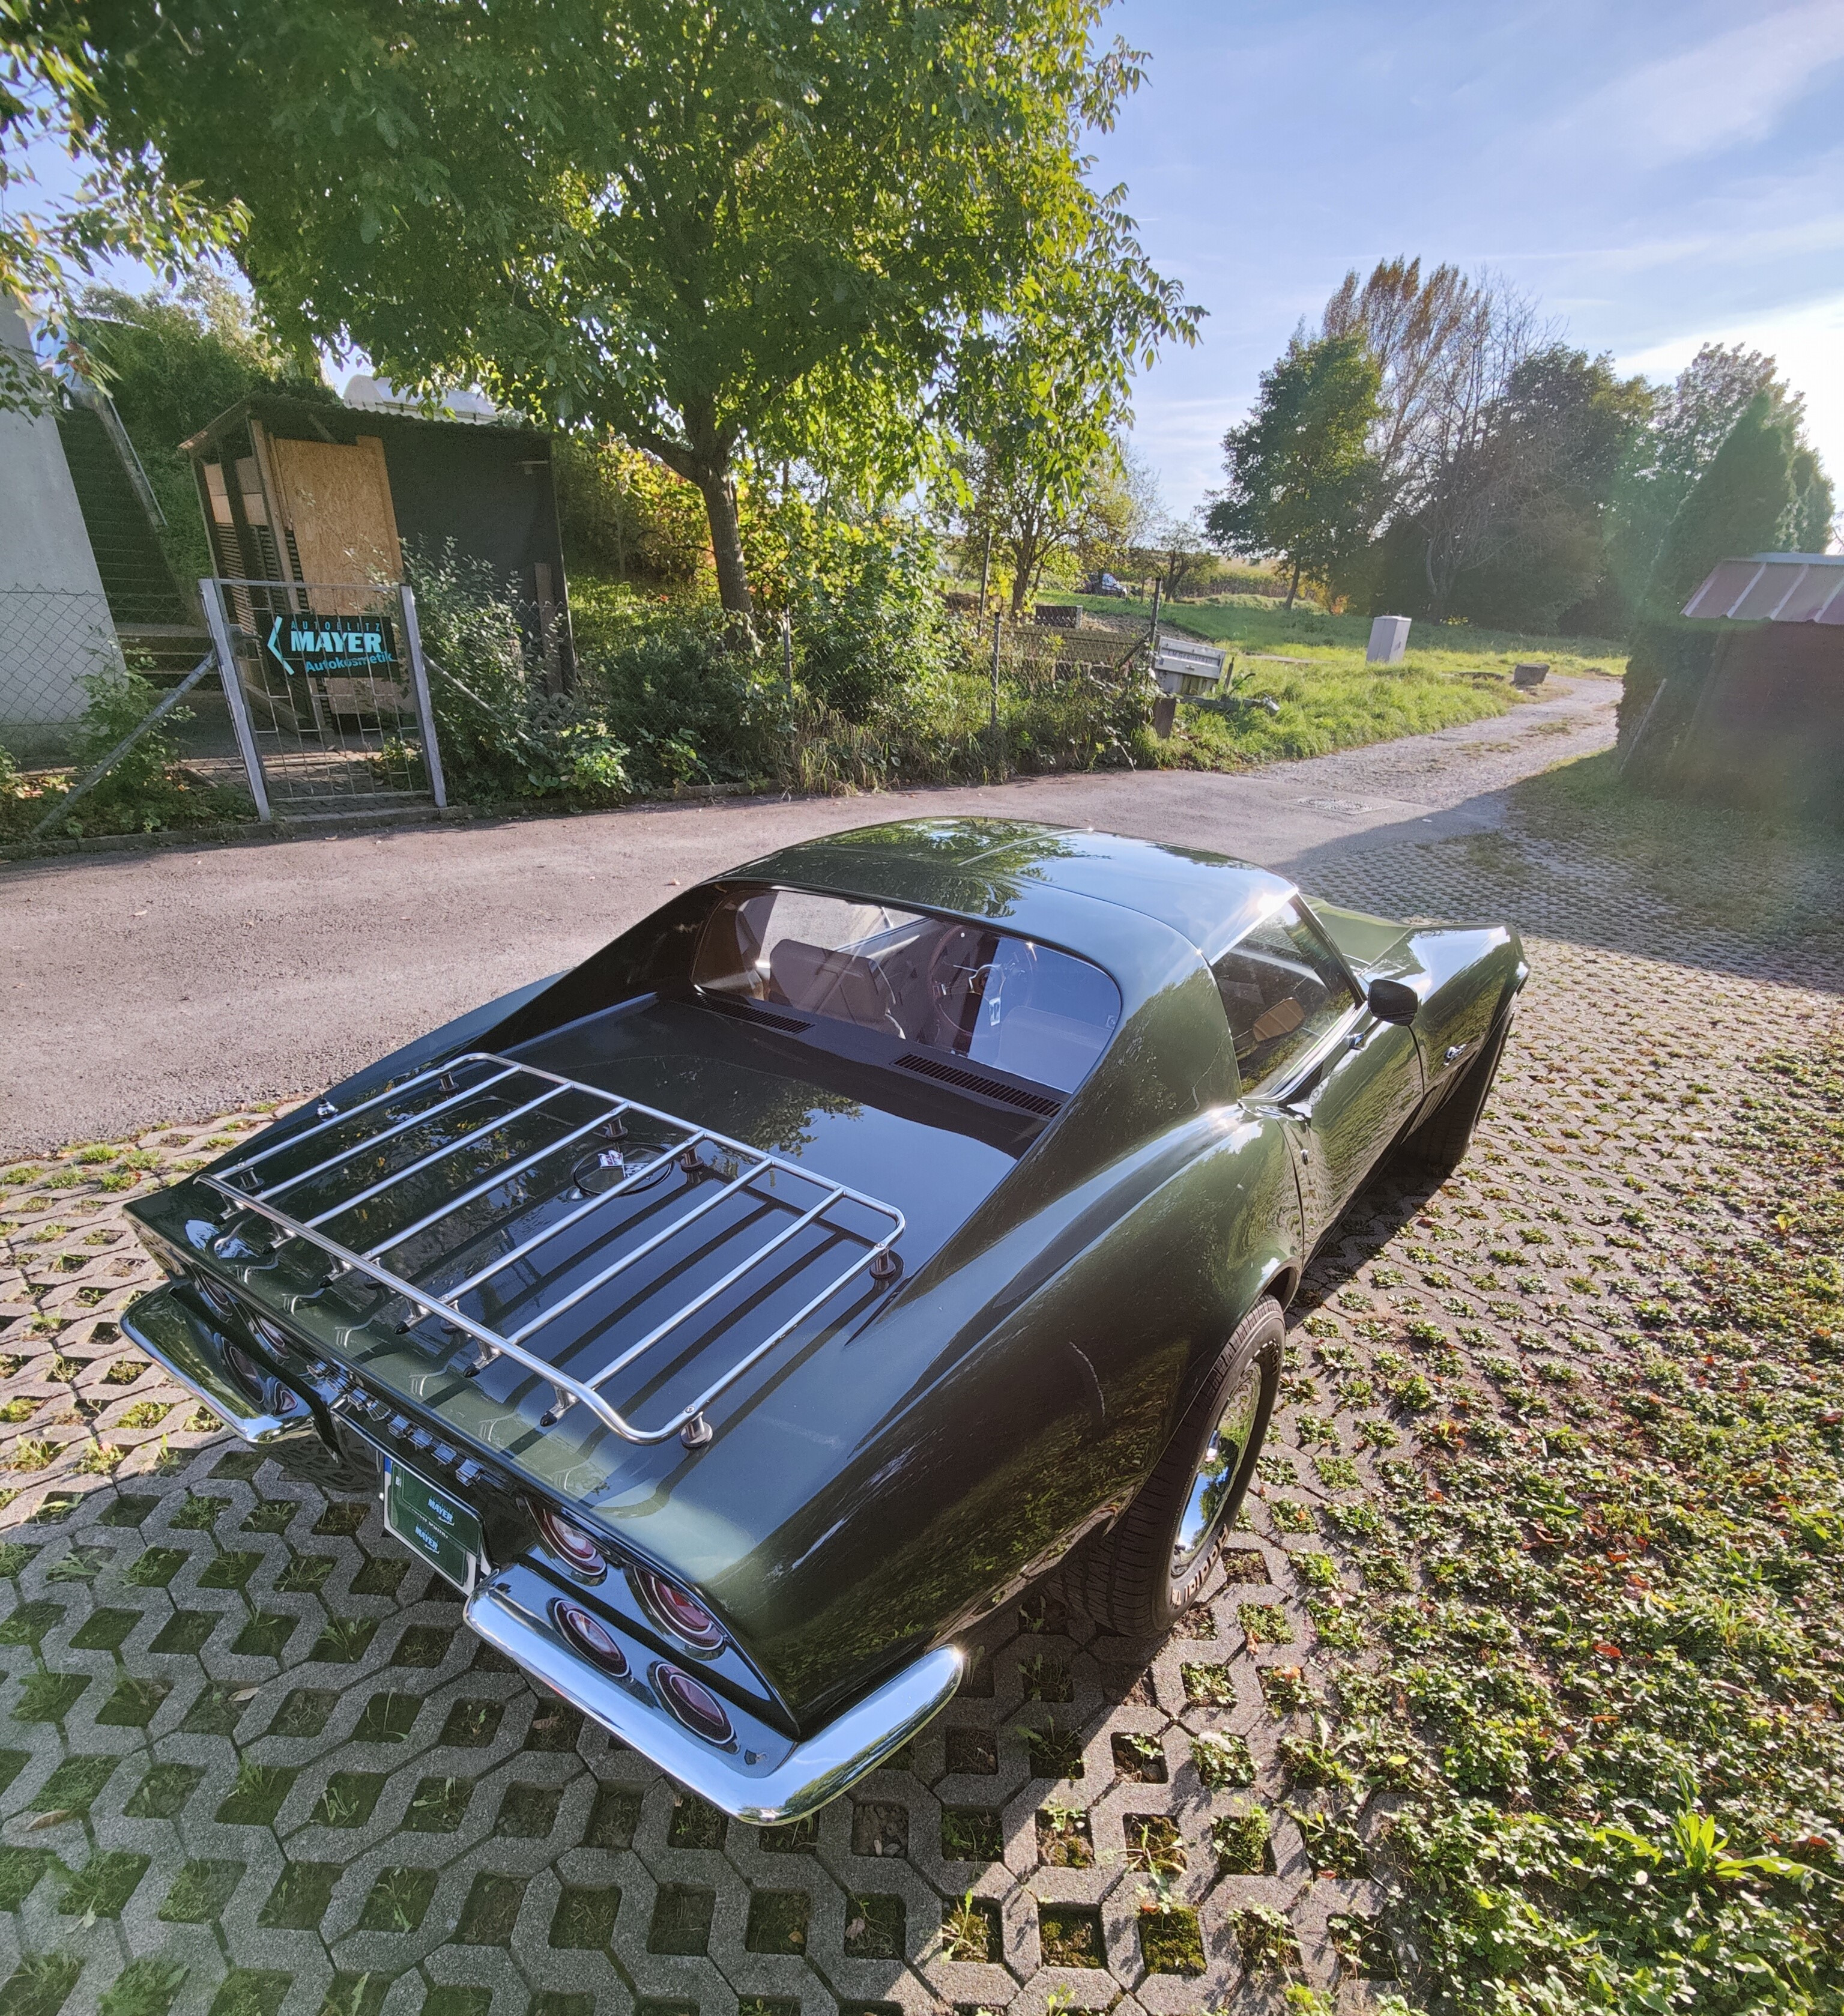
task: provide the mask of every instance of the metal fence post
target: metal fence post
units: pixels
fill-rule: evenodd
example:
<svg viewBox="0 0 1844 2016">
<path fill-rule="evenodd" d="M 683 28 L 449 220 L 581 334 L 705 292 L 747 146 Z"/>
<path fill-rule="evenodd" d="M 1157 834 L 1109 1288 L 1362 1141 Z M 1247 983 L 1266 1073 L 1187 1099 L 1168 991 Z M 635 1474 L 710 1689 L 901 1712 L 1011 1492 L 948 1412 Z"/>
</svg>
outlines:
<svg viewBox="0 0 1844 2016">
<path fill-rule="evenodd" d="M 199 583 L 202 604 L 220 668 L 221 679 L 260 823 L 273 823 L 273 815 L 231 641 L 230 626 L 220 581 L 216 578 L 203 578 Z"/>
<path fill-rule="evenodd" d="M 783 664 L 784 699 L 786 712 L 791 725 L 793 717 L 794 696 L 794 669 L 792 634 L 791 612 L 783 610 L 781 622 Z"/>
<path fill-rule="evenodd" d="M 445 808 L 448 802 L 431 696 L 422 651 L 413 593 L 408 584 L 400 584 L 397 592 L 413 690 L 423 736 L 425 762 L 434 803 L 438 809 Z"/>
<path fill-rule="evenodd" d="M 995 608 L 993 621 L 993 637 L 990 672 L 990 726 L 996 736 L 999 725 L 999 714 L 998 711 L 1002 610 Z"/>
</svg>

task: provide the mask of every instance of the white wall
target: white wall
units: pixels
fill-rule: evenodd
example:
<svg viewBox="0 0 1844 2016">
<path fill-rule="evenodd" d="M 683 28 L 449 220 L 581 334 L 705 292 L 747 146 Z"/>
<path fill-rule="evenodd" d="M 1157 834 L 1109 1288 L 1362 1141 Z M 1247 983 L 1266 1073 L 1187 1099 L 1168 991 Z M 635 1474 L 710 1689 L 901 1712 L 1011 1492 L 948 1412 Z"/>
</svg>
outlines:
<svg viewBox="0 0 1844 2016">
<path fill-rule="evenodd" d="M 0 412 L 0 742 L 24 761 L 58 754 L 87 700 L 81 680 L 99 670 L 121 670 L 120 652 L 55 420 L 49 412 L 32 416 Z M 0 295 L 0 342 L 23 355 L 30 355 L 26 327 L 15 306 Z"/>
</svg>

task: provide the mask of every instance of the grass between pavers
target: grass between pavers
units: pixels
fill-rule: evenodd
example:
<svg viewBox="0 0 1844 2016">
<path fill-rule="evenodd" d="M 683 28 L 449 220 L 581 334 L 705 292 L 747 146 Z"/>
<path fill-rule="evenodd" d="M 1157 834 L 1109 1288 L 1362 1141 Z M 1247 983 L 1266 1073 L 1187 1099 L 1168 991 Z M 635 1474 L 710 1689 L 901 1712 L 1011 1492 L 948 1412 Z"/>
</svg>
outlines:
<svg viewBox="0 0 1844 2016">
<path fill-rule="evenodd" d="M 1459 1413 L 1428 1423 L 1420 1462 L 1382 1464 L 1394 1491 L 1379 1545 L 1421 1567 L 1425 1593 L 1373 1593 L 1362 1606 L 1389 1654 L 1380 1670 L 1332 1661 L 1329 1697 L 1302 1704 L 1301 1733 L 1284 1741 L 1310 1856 L 1328 1874 L 1353 1846 L 1344 1824 L 1379 1791 L 1400 1795 L 1374 1858 L 1398 1891 L 1393 1924 L 1421 2003 L 1431 2010 L 1816 2011 L 1844 2007 L 1844 1417 L 1835 1395 L 1844 1330 L 1844 1053 L 1770 1059 L 1717 1173 L 1745 1157 L 1775 1192 L 1742 1241 L 1637 1311 L 1595 1379 L 1565 1384 L 1568 1422 L 1556 1421 L 1504 1364 L 1484 1361 L 1523 1422 L 1515 1431 Z M 1709 1197 L 1628 1207 L 1624 1220 L 1643 1230 L 1655 1212 L 1708 1208 Z M 1228 1827 L 1221 1845 L 1246 1865 L 1253 1843 Z M 1312 1317 L 1307 1330 L 1330 1340 L 1336 1325 Z M 1335 1375 L 1342 1345 L 1320 1347 Z"/>
</svg>

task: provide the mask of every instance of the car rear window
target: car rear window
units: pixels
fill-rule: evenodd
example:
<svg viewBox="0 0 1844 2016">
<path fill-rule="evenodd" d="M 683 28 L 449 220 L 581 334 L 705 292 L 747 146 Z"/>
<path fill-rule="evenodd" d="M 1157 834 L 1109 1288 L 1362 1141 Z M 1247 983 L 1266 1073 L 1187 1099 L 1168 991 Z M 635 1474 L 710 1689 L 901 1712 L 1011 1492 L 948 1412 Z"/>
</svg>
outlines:
<svg viewBox="0 0 1844 2016">
<path fill-rule="evenodd" d="M 1118 1024 L 1122 1004 L 1115 982 L 1091 963 L 983 924 L 938 918 L 818 893 L 778 887 L 737 896 L 719 905 L 704 930 L 692 978 L 699 988 L 882 1032 L 900 1044 L 961 1058 L 1066 1093 L 1086 1076 Z"/>
</svg>

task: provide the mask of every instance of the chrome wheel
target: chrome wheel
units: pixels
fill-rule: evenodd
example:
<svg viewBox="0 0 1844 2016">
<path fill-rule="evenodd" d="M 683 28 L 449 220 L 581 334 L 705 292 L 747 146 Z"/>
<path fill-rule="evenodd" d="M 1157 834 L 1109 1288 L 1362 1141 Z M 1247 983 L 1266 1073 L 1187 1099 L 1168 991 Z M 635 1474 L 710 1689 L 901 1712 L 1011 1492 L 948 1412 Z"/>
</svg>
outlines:
<svg viewBox="0 0 1844 2016">
<path fill-rule="evenodd" d="M 1170 1569 L 1173 1582 L 1182 1581 L 1213 1540 L 1224 1520 L 1261 1409 L 1263 1379 L 1260 1358 L 1249 1363 L 1229 1395 L 1191 1480 L 1175 1535 Z"/>
</svg>

